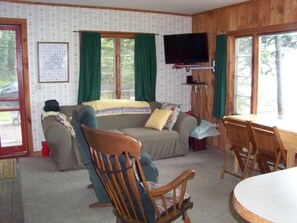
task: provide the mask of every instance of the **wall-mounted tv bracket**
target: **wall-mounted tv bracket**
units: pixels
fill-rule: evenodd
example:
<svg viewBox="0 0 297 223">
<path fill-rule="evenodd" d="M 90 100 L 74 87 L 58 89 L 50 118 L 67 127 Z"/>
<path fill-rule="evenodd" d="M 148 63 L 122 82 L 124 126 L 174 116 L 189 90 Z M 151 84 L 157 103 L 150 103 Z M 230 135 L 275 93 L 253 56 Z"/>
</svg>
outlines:
<svg viewBox="0 0 297 223">
<path fill-rule="evenodd" d="M 192 70 L 212 70 L 213 74 L 215 71 L 215 60 L 212 60 L 211 65 L 213 66 L 209 67 L 204 67 L 200 65 L 192 64 L 174 64 L 172 68 L 175 69 L 180 69 L 185 68 L 187 72 L 191 71 Z"/>
</svg>

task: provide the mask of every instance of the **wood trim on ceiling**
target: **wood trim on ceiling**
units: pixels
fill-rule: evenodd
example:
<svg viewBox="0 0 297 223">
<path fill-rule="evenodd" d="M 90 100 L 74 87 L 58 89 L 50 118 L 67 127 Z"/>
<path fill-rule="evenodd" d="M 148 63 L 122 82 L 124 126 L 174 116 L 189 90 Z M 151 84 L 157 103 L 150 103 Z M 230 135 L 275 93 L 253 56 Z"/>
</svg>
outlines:
<svg viewBox="0 0 297 223">
<path fill-rule="evenodd" d="M 77 33 L 88 32 L 100 33 L 102 36 L 103 37 L 112 37 L 129 38 L 134 38 L 135 36 L 135 34 L 149 34 L 160 35 L 155 33 L 151 33 L 133 32 L 125 32 L 111 31 L 107 31 L 91 30 L 74 30 L 73 32 Z"/>
<path fill-rule="evenodd" d="M 18 3 L 23 4 L 40 5 L 51 6 L 70 7 L 83 8 L 102 9 L 110 10 L 127 11 L 137 12 L 150 13 L 162 14 L 173 15 L 189 17 L 192 17 L 192 15 L 181 13 L 165 12 L 161 11 L 147 10 L 136 9 L 124 8 L 111 7 L 97 6 L 79 5 L 73 4 L 52 3 L 47 3 L 35 1 L 19 0 L 0 0 L 3 2 Z"/>
<path fill-rule="evenodd" d="M 264 34 L 277 33 L 289 31 L 293 30 L 297 30 L 297 23 L 295 22 L 291 22 L 293 23 L 280 24 L 262 27 L 252 28 L 240 30 L 231 31 L 227 32 L 227 35 L 236 36 L 242 36 L 253 35 Z"/>
</svg>

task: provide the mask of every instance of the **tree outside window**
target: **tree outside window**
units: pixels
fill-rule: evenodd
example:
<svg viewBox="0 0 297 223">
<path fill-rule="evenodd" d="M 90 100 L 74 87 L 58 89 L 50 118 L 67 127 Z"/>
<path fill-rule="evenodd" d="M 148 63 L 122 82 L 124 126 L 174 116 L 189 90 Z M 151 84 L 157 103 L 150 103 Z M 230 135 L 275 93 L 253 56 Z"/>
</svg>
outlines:
<svg viewBox="0 0 297 223">
<path fill-rule="evenodd" d="M 288 119 L 292 118 L 297 108 L 297 103 L 295 103 L 294 97 L 297 93 L 297 89 L 295 85 L 297 78 L 296 70 L 297 66 L 296 60 L 297 56 L 297 32 L 287 32 L 285 33 L 281 33 L 265 35 L 241 37 L 235 39 L 235 94 L 235 112 L 241 114 L 252 113 L 251 104 L 257 105 L 255 109 L 258 114 L 266 114 L 264 115 L 280 119 Z M 252 73 L 253 69 L 252 56 L 255 56 L 258 63 L 258 70 L 256 70 L 257 74 Z M 258 44 L 253 44 L 253 38 L 257 38 Z M 253 88 L 257 88 L 257 92 L 253 95 Z M 255 46 L 259 46 L 259 48 L 255 50 Z M 253 53 L 253 51 L 257 52 L 259 53 Z"/>
<path fill-rule="evenodd" d="M 115 36 L 116 37 L 105 37 L 101 38 L 101 99 L 129 99 L 134 100 L 134 38 L 123 38 Z"/>
</svg>

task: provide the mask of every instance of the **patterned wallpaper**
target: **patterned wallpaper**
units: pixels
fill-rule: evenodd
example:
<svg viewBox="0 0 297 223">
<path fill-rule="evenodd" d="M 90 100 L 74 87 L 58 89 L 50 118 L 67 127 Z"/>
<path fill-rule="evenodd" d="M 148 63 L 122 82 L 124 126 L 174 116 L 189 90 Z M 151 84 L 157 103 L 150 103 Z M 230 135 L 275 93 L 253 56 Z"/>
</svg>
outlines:
<svg viewBox="0 0 297 223">
<path fill-rule="evenodd" d="M 66 7 L 35 5 L 0 2 L 0 17 L 17 18 L 25 18 L 27 21 L 30 90 L 31 94 L 30 98 L 31 104 L 34 151 L 41 151 L 41 143 L 44 139 L 40 118 L 43 111 L 44 101 L 51 99 L 56 99 L 62 105 L 76 104 L 77 100 L 78 83 L 79 75 L 79 34 L 72 31 L 79 30 L 116 31 L 157 33 L 156 37 L 157 57 L 157 91 L 156 93 L 157 101 L 165 101 L 178 103 L 182 104 L 182 110 L 186 111 L 190 109 L 190 87 L 180 84 L 185 82 L 187 73 L 185 70 L 173 70 L 171 65 L 166 65 L 164 57 L 163 36 L 165 34 L 188 33 L 192 32 L 192 18 L 190 17 L 153 13 L 149 13 L 98 9 Z M 69 42 L 69 83 L 38 83 L 37 44 L 38 41 L 51 42 Z"/>
</svg>

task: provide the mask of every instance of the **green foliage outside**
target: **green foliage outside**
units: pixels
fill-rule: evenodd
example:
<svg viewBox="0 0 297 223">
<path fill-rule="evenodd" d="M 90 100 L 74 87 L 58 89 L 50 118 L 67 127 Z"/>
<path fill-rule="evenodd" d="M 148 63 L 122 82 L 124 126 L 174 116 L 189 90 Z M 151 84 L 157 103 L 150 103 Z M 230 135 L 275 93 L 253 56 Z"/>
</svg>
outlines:
<svg viewBox="0 0 297 223">
<path fill-rule="evenodd" d="M 111 99 L 114 97 L 115 81 L 115 59 L 114 61 L 115 56 L 115 52 L 114 39 L 110 38 L 102 38 L 101 41 L 101 99 Z"/>
<path fill-rule="evenodd" d="M 3 122 L 12 121 L 12 117 L 11 112 L 1 112 L 0 115 L 0 123 Z"/>
<path fill-rule="evenodd" d="M 297 33 L 291 32 L 286 33 L 265 35 L 259 36 L 259 78 L 266 80 L 275 80 L 270 87 L 270 92 L 265 91 L 259 92 L 260 88 L 261 87 L 270 83 L 259 83 L 258 98 L 258 109 L 268 112 L 275 110 L 281 120 L 284 113 L 284 100 L 283 96 L 284 86 L 283 82 L 284 78 L 288 78 L 283 70 L 284 56 L 285 58 L 286 53 L 291 52 L 297 49 Z M 251 69 L 252 67 L 252 54 L 253 46 L 251 37 L 243 37 L 237 38 L 236 45 L 237 50 L 236 65 L 236 72 L 237 70 L 236 81 L 237 84 L 236 89 L 236 97 L 237 113 L 249 113 L 250 106 L 252 73 Z M 275 97 L 271 96 L 275 92 Z M 271 77 L 271 79 L 267 79 L 267 77 Z M 276 86 L 274 91 L 274 85 Z"/>
<path fill-rule="evenodd" d="M 102 38 L 101 41 L 101 99 L 111 99 L 115 98 L 116 78 L 116 60 L 120 60 L 120 68 L 121 72 L 120 76 L 121 94 L 121 99 L 129 99 L 134 96 L 134 39 L 120 39 L 120 55 L 116 55 L 116 44 L 114 38 Z"/>
<path fill-rule="evenodd" d="M 16 49 L 15 35 L 15 31 L 3 30 L 1 31 L 0 32 L 0 89 L 12 83 L 16 78 L 17 74 L 16 73 L 16 58 L 15 51 L 16 53 L 15 47 Z"/>
</svg>

